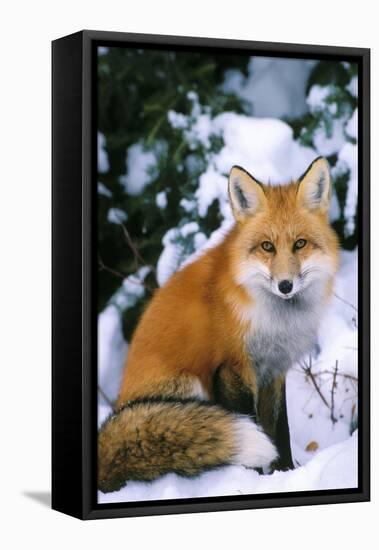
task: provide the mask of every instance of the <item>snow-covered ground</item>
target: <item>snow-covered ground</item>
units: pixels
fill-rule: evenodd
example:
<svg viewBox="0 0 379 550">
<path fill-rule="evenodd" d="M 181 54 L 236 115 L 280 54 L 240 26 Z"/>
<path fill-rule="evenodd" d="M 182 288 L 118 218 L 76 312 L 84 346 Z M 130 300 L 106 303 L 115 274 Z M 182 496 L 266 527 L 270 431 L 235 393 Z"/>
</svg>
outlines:
<svg viewBox="0 0 379 550">
<path fill-rule="evenodd" d="M 310 365 L 296 365 L 289 371 L 287 381 L 287 402 L 293 455 L 298 468 L 291 472 L 275 472 L 270 475 L 261 475 L 242 466 L 229 466 L 205 473 L 193 479 L 187 479 L 174 474 L 169 474 L 153 482 L 130 482 L 120 491 L 108 494 L 99 493 L 98 498 L 100 503 L 113 502 L 245 494 L 348 488 L 357 487 L 357 429 L 350 435 L 356 424 L 357 390 L 357 335 L 356 320 L 357 288 L 356 284 L 357 262 L 357 252 L 343 252 L 341 266 L 336 283 L 336 293 L 323 319 L 319 336 L 320 354 L 312 359 L 311 372 L 325 402 L 316 390 L 310 377 L 303 369 Z M 100 348 L 99 361 L 100 385 L 112 399 L 116 396 L 127 346 L 122 337 L 119 313 L 115 305 L 110 305 L 99 317 L 99 332 Z M 99 404 L 99 424 L 112 410 L 100 397 Z M 335 383 L 332 412 L 332 390 L 334 377 Z M 338 364 L 335 373 L 336 360 Z"/>
<path fill-rule="evenodd" d="M 244 467 L 229 466 L 189 479 L 170 474 L 150 483 L 130 482 L 118 492 L 98 495 L 99 503 L 210 496 L 347 488 L 357 487 L 357 339 L 357 250 L 349 252 L 343 250 L 333 298 L 321 322 L 317 350 L 300 364 L 294 365 L 287 376 L 287 400 L 292 450 L 297 468 L 293 471 L 261 475 Z M 190 95 L 193 106 L 190 116 L 170 111 L 168 119 L 174 131 L 181 131 L 191 148 L 204 147 L 209 165 L 199 178 L 197 189 L 192 198 L 182 198 L 180 205 L 188 215 L 186 222 L 167 231 L 162 242 L 162 250 L 157 266 L 157 281 L 161 286 L 180 267 L 220 241 L 233 222 L 227 196 L 227 174 L 233 164 L 239 164 L 261 180 L 276 183 L 299 177 L 315 157 L 324 153 L 325 147 L 337 154 L 338 161 L 335 172 L 349 170 L 348 209 L 349 226 L 345 228 L 349 235 L 353 226 L 357 189 L 357 146 L 348 140 L 356 135 L 356 113 L 333 130 L 332 138 L 320 133 L 313 149 L 294 140 L 291 126 L 275 117 L 302 112 L 307 108 L 317 110 L 328 95 L 327 90 L 314 87 L 307 97 L 300 97 L 295 106 L 290 103 L 294 93 L 289 85 L 287 92 L 276 112 L 267 119 L 228 112 L 212 118 L 209 112 L 199 104 L 196 92 Z M 107 401 L 116 398 L 128 345 L 123 338 L 121 317 L 144 293 L 143 281 L 150 269 L 143 267 L 124 281 L 98 319 L 98 366 L 100 393 L 98 404 L 99 427 L 112 410 Z M 266 83 L 262 89 L 267 89 L 267 79 L 275 83 L 278 76 L 270 73 L 270 62 L 262 58 L 251 62 L 248 77 L 244 79 L 238 71 L 230 73 L 225 80 L 224 89 L 233 89 L 247 100 L 250 91 L 254 91 L 255 114 L 266 115 L 259 86 L 260 79 Z M 128 150 L 128 172 L 121 182 L 129 194 L 138 194 L 149 184 L 155 164 L 153 152 L 146 153 L 138 142 Z M 201 229 L 201 222 L 213 202 L 217 200 L 222 220 L 220 227 L 208 239 Z M 99 173 L 106 170 L 108 161 L 103 146 L 105 140 L 99 135 Z M 168 181 L 167 191 L 161 191 L 156 198 L 157 207 L 165 208 L 170 186 Z M 210 136 L 222 137 L 223 146 L 215 154 L 210 147 Z M 339 217 L 339 207 L 334 194 L 330 215 L 332 221 Z M 299 87 L 304 87 L 305 74 L 310 70 L 310 65 L 297 74 Z M 108 219 L 115 224 L 121 219 L 117 212 L 111 211 Z M 300 71 L 295 59 L 286 67 L 292 71 Z"/>
<path fill-rule="evenodd" d="M 256 471 L 240 466 L 230 466 L 203 473 L 195 479 L 184 478 L 172 473 L 168 474 L 153 482 L 128 482 L 127 486 L 117 492 L 105 494 L 99 492 L 98 503 L 113 503 L 127 501 L 136 501 L 218 496 L 289 492 L 299 491 L 349 488 L 357 486 L 357 436 L 355 432 L 352 437 L 338 444 L 332 446 L 322 451 L 305 465 L 289 472 L 275 472 L 270 475 L 259 475 Z"/>
</svg>

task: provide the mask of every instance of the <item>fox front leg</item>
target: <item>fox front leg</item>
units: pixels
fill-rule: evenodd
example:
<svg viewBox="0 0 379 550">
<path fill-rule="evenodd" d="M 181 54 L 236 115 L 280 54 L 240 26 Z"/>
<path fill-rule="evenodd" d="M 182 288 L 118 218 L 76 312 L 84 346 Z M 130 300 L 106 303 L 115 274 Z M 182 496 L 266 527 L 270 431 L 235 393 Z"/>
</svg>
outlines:
<svg viewBox="0 0 379 550">
<path fill-rule="evenodd" d="M 258 402 L 257 406 L 258 416 L 258 420 L 267 434 L 270 436 L 278 451 L 279 457 L 273 465 L 273 469 L 282 470 L 288 470 L 294 468 L 290 443 L 290 435 L 288 421 L 286 399 L 286 389 L 285 376 L 279 376 L 274 379 L 260 385 L 258 392 Z"/>
<path fill-rule="evenodd" d="M 253 421 L 258 424 L 258 414 L 257 410 L 258 396 L 258 388 L 256 375 L 255 371 L 248 367 L 238 364 L 231 365 L 229 364 L 223 364 L 216 372 L 213 383 L 213 392 L 215 401 L 228 410 L 250 416 Z M 263 474 L 262 468 L 254 468 L 261 474 Z"/>
<path fill-rule="evenodd" d="M 213 382 L 213 388 L 214 398 L 216 402 L 225 408 L 231 411 L 248 415 L 256 422 L 257 420 L 257 382 L 253 372 L 249 369 L 245 369 L 240 365 L 235 365 L 223 364 L 216 371 Z"/>
</svg>

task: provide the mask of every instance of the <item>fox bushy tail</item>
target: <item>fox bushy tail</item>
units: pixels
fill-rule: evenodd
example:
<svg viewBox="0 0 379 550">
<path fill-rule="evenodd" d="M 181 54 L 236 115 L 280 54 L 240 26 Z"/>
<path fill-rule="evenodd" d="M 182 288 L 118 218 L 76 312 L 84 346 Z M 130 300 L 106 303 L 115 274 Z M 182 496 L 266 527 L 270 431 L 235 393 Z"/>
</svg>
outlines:
<svg viewBox="0 0 379 550">
<path fill-rule="evenodd" d="M 276 449 L 269 439 L 248 416 L 230 412 L 217 405 L 193 399 L 182 400 L 156 399 L 131 402 L 106 421 L 99 432 L 98 441 L 98 483 L 100 491 L 107 492 L 118 490 L 129 480 L 152 480 L 171 471 L 186 476 L 193 476 L 207 469 L 229 464 L 241 464 L 251 467 L 262 467 L 270 464 L 277 456 Z"/>
</svg>

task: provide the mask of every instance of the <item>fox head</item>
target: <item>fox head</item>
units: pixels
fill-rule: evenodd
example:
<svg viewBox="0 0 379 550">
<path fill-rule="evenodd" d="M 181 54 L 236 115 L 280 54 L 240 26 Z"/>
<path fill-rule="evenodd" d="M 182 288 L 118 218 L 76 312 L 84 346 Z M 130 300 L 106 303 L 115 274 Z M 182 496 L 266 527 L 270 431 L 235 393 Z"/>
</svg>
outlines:
<svg viewBox="0 0 379 550">
<path fill-rule="evenodd" d="M 269 293 L 285 300 L 290 300 L 295 297 L 330 286 L 338 266 L 338 243 L 336 235 L 329 223 L 328 215 L 331 193 L 331 180 L 327 161 L 321 157 L 313 161 L 304 174 L 298 180 L 286 185 L 264 185 L 239 166 L 233 166 L 229 178 L 229 195 L 233 213 L 237 223 L 237 235 L 234 248 L 235 281 L 256 297 L 259 292 Z"/>
</svg>

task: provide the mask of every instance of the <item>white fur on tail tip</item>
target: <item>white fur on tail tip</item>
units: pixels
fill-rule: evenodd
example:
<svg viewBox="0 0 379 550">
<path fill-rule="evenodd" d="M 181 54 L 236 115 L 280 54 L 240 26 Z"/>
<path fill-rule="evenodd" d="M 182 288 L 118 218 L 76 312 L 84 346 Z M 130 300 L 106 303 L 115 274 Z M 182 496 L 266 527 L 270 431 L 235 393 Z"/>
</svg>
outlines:
<svg viewBox="0 0 379 550">
<path fill-rule="evenodd" d="M 239 464 L 251 467 L 261 467 L 268 466 L 278 455 L 277 450 L 270 440 L 258 427 L 250 418 L 241 416 L 236 420 L 234 425 L 237 442 L 237 453 L 233 461 L 235 464 Z"/>
</svg>

